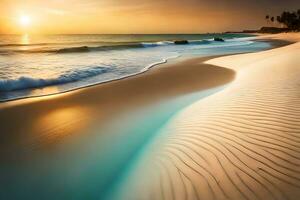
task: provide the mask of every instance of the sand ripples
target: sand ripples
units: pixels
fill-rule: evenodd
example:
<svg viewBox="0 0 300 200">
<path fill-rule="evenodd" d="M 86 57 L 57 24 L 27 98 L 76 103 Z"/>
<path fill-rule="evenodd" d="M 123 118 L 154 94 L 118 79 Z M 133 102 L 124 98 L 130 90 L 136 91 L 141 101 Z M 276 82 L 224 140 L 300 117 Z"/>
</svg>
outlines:
<svg viewBox="0 0 300 200">
<path fill-rule="evenodd" d="M 288 46 L 297 50 L 292 53 L 278 54 L 278 62 L 272 62 L 277 49 L 268 60 L 268 53 L 260 60 L 256 61 L 255 65 L 250 65 L 239 71 L 237 79 L 227 88 L 223 91 L 193 104 L 180 113 L 162 131 L 162 138 L 152 146 L 152 151 L 129 181 L 130 186 L 125 195 L 129 199 L 173 199 L 184 200 L 201 199 L 208 200 L 212 199 L 248 200 L 261 199 L 288 200 L 299 199 L 300 195 L 300 74 L 297 55 L 299 44 Z M 132 196 L 131 189 L 141 192 Z M 141 179 L 141 172 L 145 178 Z M 251 54 L 248 59 L 252 59 Z"/>
</svg>

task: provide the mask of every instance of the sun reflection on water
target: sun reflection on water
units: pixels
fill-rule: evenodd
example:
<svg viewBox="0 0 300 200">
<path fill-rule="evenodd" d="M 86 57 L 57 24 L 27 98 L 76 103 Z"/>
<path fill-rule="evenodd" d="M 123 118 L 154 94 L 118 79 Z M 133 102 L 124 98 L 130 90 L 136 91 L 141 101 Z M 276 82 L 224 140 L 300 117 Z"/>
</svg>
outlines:
<svg viewBox="0 0 300 200">
<path fill-rule="evenodd" d="M 26 44 L 30 44 L 30 38 L 28 34 L 23 34 L 21 37 L 21 44 L 28 45 Z"/>
</svg>

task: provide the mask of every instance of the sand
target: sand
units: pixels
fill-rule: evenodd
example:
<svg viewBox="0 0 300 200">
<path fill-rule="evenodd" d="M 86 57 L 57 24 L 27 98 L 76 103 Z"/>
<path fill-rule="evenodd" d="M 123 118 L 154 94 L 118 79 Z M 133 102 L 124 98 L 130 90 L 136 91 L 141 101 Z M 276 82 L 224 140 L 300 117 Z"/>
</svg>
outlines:
<svg viewBox="0 0 300 200">
<path fill-rule="evenodd" d="M 196 102 L 180 112 L 166 124 L 153 142 L 146 148 L 141 160 L 134 167 L 129 177 L 120 186 L 121 190 L 116 197 L 123 200 L 144 199 L 217 199 L 239 200 L 244 199 L 275 199 L 279 200 L 290 199 L 299 199 L 300 191 L 300 99 L 299 93 L 300 79 L 300 42 L 288 46 L 262 52 L 214 58 L 197 58 L 160 66 L 140 75 L 63 94 L 15 101 L 0 104 L 0 150 L 1 162 L 7 162 L 7 158 L 18 160 L 28 152 L 32 153 L 50 149 L 58 143 L 66 141 L 75 135 L 86 134 L 88 129 L 94 125 L 105 124 L 118 115 L 139 107 L 173 97 L 225 84 L 231 82 L 226 89 Z M 281 34 L 270 36 L 259 36 L 259 39 L 281 39 L 293 42 L 299 41 L 299 34 Z"/>
<path fill-rule="evenodd" d="M 232 81 L 235 75 L 234 71 L 225 68 L 212 66 L 202 63 L 209 58 L 195 58 L 188 60 L 169 64 L 167 63 L 158 67 L 153 68 L 147 72 L 133 77 L 94 86 L 58 95 L 53 95 L 46 97 L 32 98 L 3 103 L 0 104 L 0 119 L 1 123 L 0 130 L 0 156 L 13 158 L 28 151 L 29 156 L 35 151 L 41 151 L 41 149 L 48 149 L 57 143 L 61 143 L 76 135 L 82 134 L 86 134 L 91 127 L 104 125 L 117 116 L 142 106 L 180 95 L 221 85 Z"/>
<path fill-rule="evenodd" d="M 205 63 L 234 70 L 237 74 L 235 80 L 225 89 L 206 98 L 202 99 L 186 108 L 173 118 L 160 132 L 160 136 L 148 147 L 147 152 L 129 177 L 124 183 L 120 195 L 115 199 L 192 199 L 219 200 L 223 199 L 238 200 L 273 199 L 282 200 L 286 199 L 297 200 L 300 196 L 300 56 L 300 42 L 288 46 L 262 52 L 222 57 L 209 60 Z M 269 36 L 259 36 L 263 38 L 287 39 L 295 42 L 300 40 L 300 33 L 296 34 L 285 34 Z"/>
</svg>

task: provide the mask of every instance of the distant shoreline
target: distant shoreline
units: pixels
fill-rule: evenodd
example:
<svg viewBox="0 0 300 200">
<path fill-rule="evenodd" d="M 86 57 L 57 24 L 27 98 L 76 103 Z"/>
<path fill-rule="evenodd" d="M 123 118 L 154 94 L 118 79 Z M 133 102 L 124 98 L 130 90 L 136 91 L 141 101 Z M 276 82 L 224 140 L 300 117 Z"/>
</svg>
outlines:
<svg viewBox="0 0 300 200">
<path fill-rule="evenodd" d="M 296 31 L 287 28 L 271 27 L 262 27 L 259 29 L 248 30 L 238 31 L 227 31 L 223 33 L 234 34 L 236 33 L 237 34 L 271 34 L 288 33 L 292 33 Z"/>
</svg>

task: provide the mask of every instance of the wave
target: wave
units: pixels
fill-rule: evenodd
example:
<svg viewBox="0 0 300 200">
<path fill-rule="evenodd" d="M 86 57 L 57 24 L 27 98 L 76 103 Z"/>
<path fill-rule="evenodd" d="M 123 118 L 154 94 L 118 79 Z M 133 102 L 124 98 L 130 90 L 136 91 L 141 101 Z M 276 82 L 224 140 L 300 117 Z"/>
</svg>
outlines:
<svg viewBox="0 0 300 200">
<path fill-rule="evenodd" d="M 57 54 L 78 53 L 82 53 L 98 51 L 102 51 L 123 50 L 130 49 L 147 48 L 151 48 L 155 47 L 164 46 L 175 45 L 175 41 L 160 41 L 158 42 L 149 42 L 127 43 L 118 43 L 101 46 L 73 46 L 61 48 L 51 48 L 47 47 L 43 48 L 27 49 L 24 50 L 20 49 L 8 49 L 0 50 L 0 54 L 4 55 L 6 54 L 23 53 L 27 54 L 36 53 L 53 53 Z M 206 39 L 204 40 L 189 40 L 186 45 L 210 45 L 206 47 L 225 47 L 234 46 L 245 45 L 253 43 L 247 39 L 229 39 L 225 41 L 225 43 L 216 42 L 212 39 Z"/>
<path fill-rule="evenodd" d="M 40 48 L 36 49 L 18 50 L 0 50 L 1 55 L 2 54 L 13 53 L 29 53 L 27 54 L 36 53 L 55 53 L 59 54 L 70 53 L 80 53 L 96 51 L 101 51 L 116 50 L 120 50 L 136 48 L 144 48 L 144 45 L 140 43 L 135 43 L 131 44 L 113 45 L 93 47 L 88 46 L 70 47 L 62 48 L 58 49 Z"/>
<path fill-rule="evenodd" d="M 55 50 L 47 50 L 43 52 L 50 53 L 71 53 L 82 52 L 99 51 L 118 50 L 130 49 L 139 48 L 144 48 L 151 47 L 162 46 L 167 45 L 174 44 L 174 42 L 164 41 L 162 42 L 158 42 L 150 43 L 152 42 L 146 43 L 147 42 L 139 43 L 134 43 L 124 44 L 112 45 L 93 47 L 87 46 L 73 47 L 63 48 Z"/>
<path fill-rule="evenodd" d="M 14 50 L 15 49 L 0 50 L 0 54 L 19 53 L 55 53 L 59 54 L 68 53 L 80 53 L 96 51 L 100 51 L 119 50 L 129 49 L 140 48 L 145 48 L 162 46 L 175 45 L 174 41 L 161 41 L 157 42 L 152 42 L 130 43 L 123 43 L 113 44 L 101 46 L 78 46 L 66 47 L 57 49 L 49 48 L 44 48 L 28 49 L 22 50 L 18 49 Z M 211 41 L 207 40 L 192 40 L 187 42 L 189 43 L 187 44 L 193 44 L 202 45 L 211 43 Z M 9 45 L 22 46 L 24 45 L 14 44 L 6 44 Z M 27 45 L 30 46 L 34 46 L 38 44 L 30 44 L 32 45 Z M 6 45 L 1 45 L 4 46 Z"/>
<path fill-rule="evenodd" d="M 85 46 L 75 47 L 63 48 L 55 50 L 46 50 L 46 53 L 71 53 L 82 52 L 99 51 L 117 50 L 129 49 L 136 48 L 141 48 L 145 47 L 141 44 L 139 43 L 134 43 L 132 44 L 123 44 L 119 45 L 103 46 L 93 47 Z"/>
<path fill-rule="evenodd" d="M 208 40 L 193 40 L 188 42 L 191 44 L 196 44 L 201 45 L 210 44 L 215 40 L 211 39 L 206 39 Z"/>
<path fill-rule="evenodd" d="M 151 47 L 164 46 L 171 45 L 175 43 L 171 41 L 161 41 L 159 42 L 143 42 L 141 43 L 143 47 Z"/>
<path fill-rule="evenodd" d="M 36 88 L 54 85 L 56 85 L 73 82 L 99 75 L 105 73 L 106 73 L 112 70 L 112 68 L 104 67 L 93 67 L 91 68 L 82 70 L 70 71 L 72 72 L 68 71 L 66 73 L 59 76 L 55 78 L 51 78 L 47 79 L 43 78 L 39 78 L 27 77 L 23 76 L 16 79 L 0 79 L 0 92 L 5 92 L 19 90 L 32 88 Z"/>
</svg>

